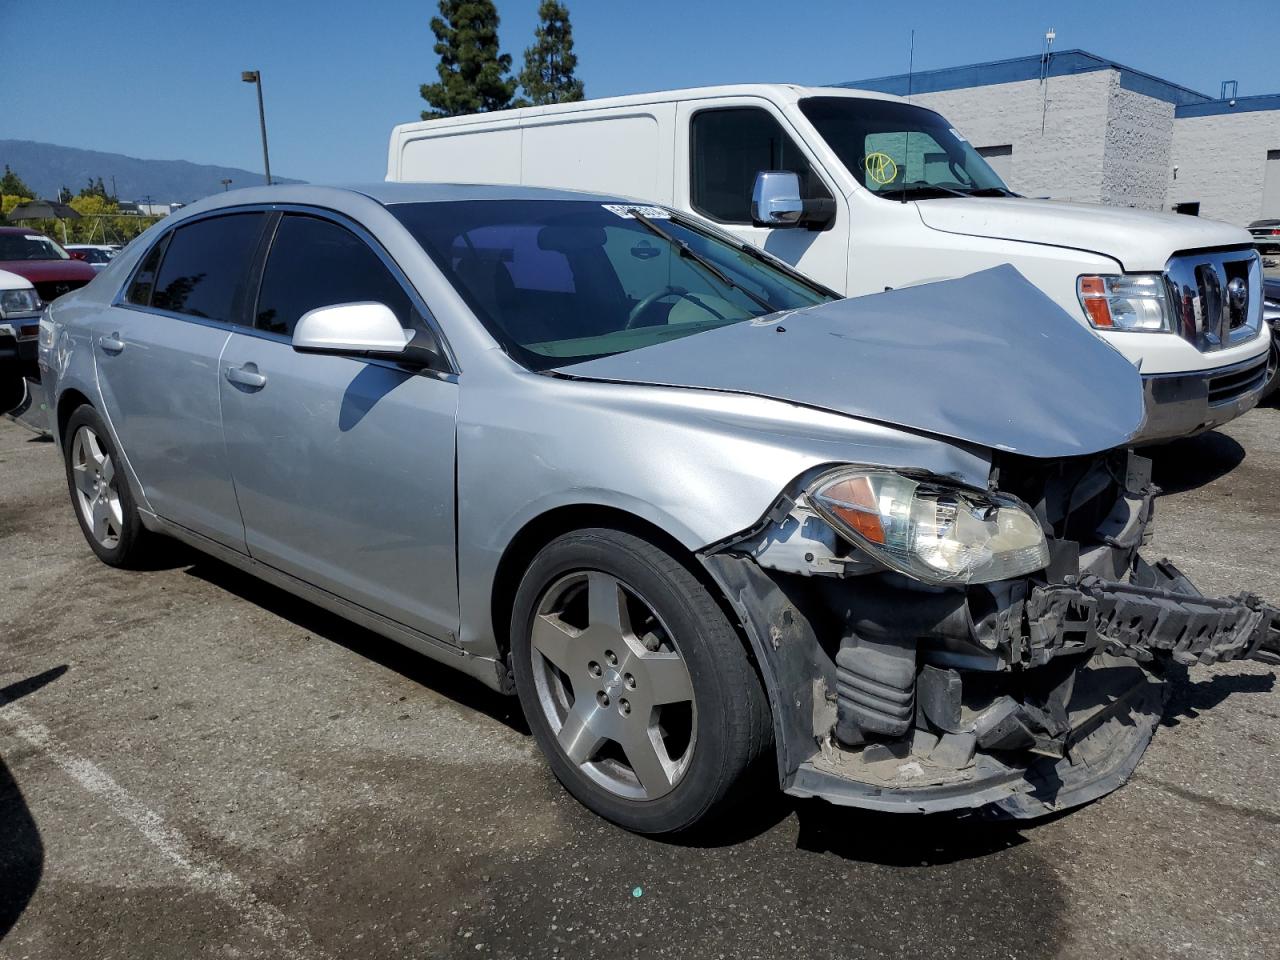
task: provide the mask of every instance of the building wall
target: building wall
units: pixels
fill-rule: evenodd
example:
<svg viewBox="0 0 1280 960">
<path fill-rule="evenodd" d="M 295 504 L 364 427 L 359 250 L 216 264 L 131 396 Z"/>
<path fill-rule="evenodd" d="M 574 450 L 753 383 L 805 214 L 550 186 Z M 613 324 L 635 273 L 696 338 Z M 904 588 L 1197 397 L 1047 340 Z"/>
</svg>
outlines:
<svg viewBox="0 0 1280 960">
<path fill-rule="evenodd" d="M 1112 95 L 1119 74 L 1111 70 L 1099 70 L 1072 76 L 1052 77 L 1048 82 L 1048 103 L 1041 132 L 1044 87 L 1036 79 L 913 95 L 912 101 L 942 113 L 976 148 L 1012 145 L 1008 183 L 1012 190 L 1030 196 L 1048 196 L 1058 199 L 1099 202 L 1103 200 L 1103 178 Z"/>
<path fill-rule="evenodd" d="M 1200 216 L 1244 225 L 1265 215 L 1280 217 L 1280 210 L 1263 211 L 1263 193 L 1268 151 L 1280 150 L 1280 112 L 1271 109 L 1242 113 L 1178 118 L 1174 125 L 1171 165 L 1166 175 L 1170 203 L 1200 201 Z M 1174 178 L 1172 166 L 1179 168 Z"/>
<path fill-rule="evenodd" d="M 1113 79 L 1110 94 L 1100 198 L 1104 203 L 1158 211 L 1166 209 L 1169 168 L 1175 122 L 1174 103 L 1125 88 L 1118 72 L 1110 72 Z"/>
</svg>

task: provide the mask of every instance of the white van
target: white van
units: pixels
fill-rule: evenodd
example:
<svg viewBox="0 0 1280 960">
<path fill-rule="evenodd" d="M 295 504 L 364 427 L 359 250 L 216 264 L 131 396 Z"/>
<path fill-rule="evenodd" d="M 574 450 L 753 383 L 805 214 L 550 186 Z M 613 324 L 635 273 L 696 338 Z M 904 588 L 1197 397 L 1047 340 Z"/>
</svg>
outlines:
<svg viewBox="0 0 1280 960">
<path fill-rule="evenodd" d="M 1262 325 L 1262 265 L 1244 229 L 1194 217 L 1015 196 L 973 147 L 940 114 L 890 95 L 855 90 L 785 85 L 741 85 L 692 89 L 522 109 L 398 125 L 391 133 L 387 180 L 525 184 L 599 191 L 655 201 L 710 221 L 851 297 L 965 274 L 1004 263 L 1012 264 L 1083 324 L 1089 325 L 1140 369 L 1147 387 L 1148 415 L 1143 441 L 1185 436 L 1220 425 L 1256 405 L 1268 377 L 1269 338 Z"/>
</svg>

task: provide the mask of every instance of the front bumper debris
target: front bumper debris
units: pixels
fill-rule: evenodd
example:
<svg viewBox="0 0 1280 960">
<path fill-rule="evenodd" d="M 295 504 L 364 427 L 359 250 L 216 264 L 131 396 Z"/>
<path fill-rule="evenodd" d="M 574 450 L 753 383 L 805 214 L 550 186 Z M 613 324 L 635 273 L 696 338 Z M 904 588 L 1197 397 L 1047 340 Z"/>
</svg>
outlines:
<svg viewBox="0 0 1280 960">
<path fill-rule="evenodd" d="M 849 598 L 825 624 L 794 590 L 784 589 L 749 558 L 721 553 L 703 559 L 738 613 L 764 672 L 774 712 L 780 779 L 788 794 L 878 810 L 923 813 L 974 808 L 998 816 L 1033 817 L 1085 803 L 1115 790 L 1129 778 L 1150 741 L 1162 713 L 1168 663 L 1209 663 L 1249 657 L 1280 662 L 1280 611 L 1248 593 L 1225 599 L 1206 598 L 1168 561 L 1151 566 L 1136 558 L 1130 582 L 1109 581 L 1094 575 L 1062 577 L 1058 582 L 1012 581 L 999 607 L 982 617 L 960 592 L 919 594 L 909 603 L 887 583 L 859 591 L 858 580 L 825 580 L 826 597 Z M 846 633 L 839 652 L 830 657 L 818 639 L 842 619 Z M 953 638 L 971 631 L 988 660 L 960 651 Z M 871 623 L 905 624 L 900 635 L 874 633 Z M 935 637 L 932 648 L 918 647 L 915 637 Z"/>
<path fill-rule="evenodd" d="M 1205 664 L 1256 657 L 1280 662 L 1280 611 L 1247 592 L 1226 599 L 1204 597 L 1168 560 L 1151 567 L 1139 566 L 1149 584 L 1109 582 L 1093 576 L 1082 577 L 1077 584 L 1036 585 L 1027 600 L 1027 637 L 1034 663 L 1066 650 L 1092 651 L 1100 649 L 1117 656 L 1127 656 L 1144 663 L 1166 656 L 1181 664 Z"/>
</svg>

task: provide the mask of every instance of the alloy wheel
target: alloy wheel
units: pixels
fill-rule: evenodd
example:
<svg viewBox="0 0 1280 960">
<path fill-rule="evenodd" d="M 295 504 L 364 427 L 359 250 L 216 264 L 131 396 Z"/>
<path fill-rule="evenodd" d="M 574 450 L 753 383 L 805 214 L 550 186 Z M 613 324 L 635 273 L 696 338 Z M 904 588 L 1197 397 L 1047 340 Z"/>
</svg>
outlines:
<svg viewBox="0 0 1280 960">
<path fill-rule="evenodd" d="M 94 429 L 88 426 L 80 426 L 72 441 L 72 469 L 78 509 L 87 528 L 96 542 L 106 549 L 113 549 L 119 544 L 123 523 L 123 513 L 114 464 Z"/>
<path fill-rule="evenodd" d="M 595 783 L 614 794 L 631 800 L 652 800 L 671 792 L 689 768 L 696 741 L 696 712 L 691 676 L 669 630 L 648 602 L 620 579 L 599 571 L 579 571 L 560 578 L 545 590 L 536 608 L 531 634 L 532 674 L 540 706 L 563 752 Z"/>
</svg>

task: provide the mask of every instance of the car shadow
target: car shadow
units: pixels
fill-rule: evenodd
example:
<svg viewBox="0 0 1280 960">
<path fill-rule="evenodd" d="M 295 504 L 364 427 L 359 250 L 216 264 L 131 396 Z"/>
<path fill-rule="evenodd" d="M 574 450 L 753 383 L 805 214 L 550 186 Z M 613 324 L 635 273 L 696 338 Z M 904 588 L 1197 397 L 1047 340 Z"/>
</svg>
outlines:
<svg viewBox="0 0 1280 960">
<path fill-rule="evenodd" d="M 280 617 L 300 628 L 341 646 L 453 701 L 464 707 L 480 712 L 523 734 L 530 732 L 516 699 L 500 694 L 460 671 L 423 655 L 227 564 L 209 557 L 198 556 L 186 572 Z"/>
<path fill-rule="evenodd" d="M 1275 674 L 1219 674 L 1202 681 L 1192 680 L 1187 667 L 1171 662 L 1167 672 L 1170 692 L 1161 723 L 1165 727 L 1178 726 L 1182 719 L 1195 719 L 1202 711 L 1212 709 L 1234 694 L 1269 693 L 1275 689 Z"/>
<path fill-rule="evenodd" d="M 1216 431 L 1210 431 L 1196 436 L 1177 440 L 1163 445 L 1145 448 L 1139 452 L 1152 459 L 1152 478 L 1165 494 L 1183 492 L 1209 484 L 1230 472 L 1244 461 L 1246 452 L 1242 445 L 1230 436 Z"/>
<path fill-rule="evenodd" d="M 31 811 L 7 763 L 0 756 L 0 942 L 2 942 L 24 912 L 39 886 L 44 870 L 45 855 L 41 835 Z M 56 680 L 67 672 L 68 666 L 62 665 L 0 689 L 0 709 Z"/>
</svg>

